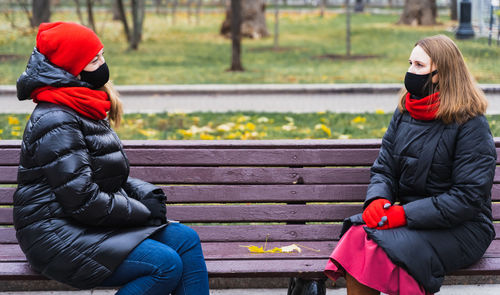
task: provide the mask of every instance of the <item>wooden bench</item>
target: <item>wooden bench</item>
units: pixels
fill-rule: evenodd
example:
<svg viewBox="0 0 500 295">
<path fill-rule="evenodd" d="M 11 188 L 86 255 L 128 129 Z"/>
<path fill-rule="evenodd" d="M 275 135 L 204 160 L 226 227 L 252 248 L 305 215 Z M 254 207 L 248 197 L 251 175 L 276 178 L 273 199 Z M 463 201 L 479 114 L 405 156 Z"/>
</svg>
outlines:
<svg viewBox="0 0 500 295">
<path fill-rule="evenodd" d="M 125 149 L 131 163 L 131 176 L 161 185 L 168 197 L 168 217 L 192 226 L 200 235 L 210 277 L 290 277 L 323 278 L 322 272 L 330 253 L 336 244 L 341 227 L 341 222 L 345 217 L 360 212 L 369 180 L 369 168 L 378 154 L 380 140 L 285 140 L 281 141 L 124 141 Z M 19 157 L 20 141 L 0 141 L 0 280 L 39 280 L 44 278 L 31 270 L 17 243 L 12 225 L 12 196 L 15 189 Z M 478 263 L 451 275 L 500 275 L 500 240 L 498 236 Z M 286 246 L 299 243 L 302 253 L 251 254 L 244 246 L 255 245 L 270 248 Z M 492 193 L 496 233 L 500 233 L 500 173 L 497 173 Z M 500 153 L 500 138 L 496 138 L 496 147 Z"/>
</svg>

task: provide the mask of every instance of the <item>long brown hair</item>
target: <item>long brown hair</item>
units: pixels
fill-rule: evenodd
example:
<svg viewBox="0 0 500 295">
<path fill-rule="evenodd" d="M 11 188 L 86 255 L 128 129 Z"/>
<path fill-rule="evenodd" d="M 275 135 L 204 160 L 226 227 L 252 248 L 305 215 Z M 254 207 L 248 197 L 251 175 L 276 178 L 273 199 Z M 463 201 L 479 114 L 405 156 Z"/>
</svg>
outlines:
<svg viewBox="0 0 500 295">
<path fill-rule="evenodd" d="M 121 100 L 120 100 L 118 91 L 115 88 L 111 80 L 104 85 L 101 89 L 107 93 L 111 103 L 111 107 L 108 116 L 111 125 L 115 128 L 119 128 L 122 119 L 123 113 L 123 106 Z"/>
<path fill-rule="evenodd" d="M 478 115 L 484 114 L 488 104 L 483 92 L 478 86 L 468 69 L 466 65 L 463 57 L 457 45 L 448 37 L 444 35 L 437 35 L 422 39 L 414 45 L 419 46 L 430 56 L 432 66 L 438 70 L 438 77 L 439 75 L 437 90 L 439 91 L 440 103 L 436 116 L 436 118 L 447 124 L 455 122 L 461 124 Z M 405 111 L 405 103 L 407 91 L 404 87 L 400 93 L 400 98 L 398 107 L 401 112 Z M 430 78 L 428 83 L 431 83 Z"/>
</svg>

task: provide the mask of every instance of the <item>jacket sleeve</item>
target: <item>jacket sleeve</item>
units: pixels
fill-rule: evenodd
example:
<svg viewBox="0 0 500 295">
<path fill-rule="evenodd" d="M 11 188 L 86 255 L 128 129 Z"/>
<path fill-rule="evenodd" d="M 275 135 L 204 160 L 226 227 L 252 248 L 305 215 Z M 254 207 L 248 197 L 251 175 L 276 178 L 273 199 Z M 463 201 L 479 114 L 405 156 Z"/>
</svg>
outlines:
<svg viewBox="0 0 500 295">
<path fill-rule="evenodd" d="M 150 183 L 132 177 L 128 177 L 127 181 L 123 187 L 128 196 L 137 200 L 141 200 L 147 195 L 151 193 L 154 193 L 163 194 L 163 193 L 162 189 Z"/>
<path fill-rule="evenodd" d="M 452 168 L 452 185 L 449 190 L 444 193 L 412 202 L 404 205 L 409 228 L 449 228 L 472 219 L 478 215 L 482 208 L 486 208 L 491 212 L 491 201 L 490 197 L 496 166 L 496 151 L 494 141 L 490 132 L 488 122 L 484 116 L 478 116 L 462 125 L 458 131 Z"/>
<path fill-rule="evenodd" d="M 388 199 L 393 204 L 397 195 L 397 190 L 398 184 L 396 166 L 393 156 L 393 148 L 398 121 L 401 114 L 398 109 L 396 109 L 386 132 L 383 137 L 381 147 L 378 156 L 370 170 L 371 175 L 366 197 L 365 202 L 365 208 L 373 199 L 382 198 Z"/>
<path fill-rule="evenodd" d="M 34 129 L 38 130 L 34 144 L 33 155 L 35 161 L 42 171 L 54 193 L 57 200 L 62 206 L 65 213 L 82 223 L 90 225 L 121 226 L 135 226 L 145 224 L 149 217 L 150 212 L 145 206 L 135 199 L 128 197 L 123 188 L 117 192 L 103 192 L 93 180 L 93 173 L 90 156 L 78 120 L 74 115 L 64 111 L 54 111 L 45 115 L 37 121 Z"/>
</svg>

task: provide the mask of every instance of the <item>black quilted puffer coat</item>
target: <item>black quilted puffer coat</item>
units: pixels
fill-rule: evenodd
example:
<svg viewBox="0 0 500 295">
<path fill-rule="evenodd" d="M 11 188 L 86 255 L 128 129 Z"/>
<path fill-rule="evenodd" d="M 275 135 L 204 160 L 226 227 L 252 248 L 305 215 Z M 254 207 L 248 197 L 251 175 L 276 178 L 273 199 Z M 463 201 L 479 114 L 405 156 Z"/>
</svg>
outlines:
<svg viewBox="0 0 500 295">
<path fill-rule="evenodd" d="M 49 103 L 39 103 L 31 115 L 23 136 L 18 176 L 18 187 L 14 196 L 14 223 L 18 241 L 30 264 L 34 270 L 50 278 L 82 289 L 95 287 L 113 272 L 116 268 L 137 245 L 162 226 L 145 226 L 151 213 L 139 200 L 149 193 L 160 189 L 154 185 L 129 177 L 129 163 L 118 138 L 106 120 L 93 120 L 82 116 L 69 108 Z M 25 71 L 18 81 L 18 97 L 26 100 L 33 89 L 44 85 L 61 86 L 86 86 L 72 75 L 50 64 L 39 52 L 35 50 Z"/>
<path fill-rule="evenodd" d="M 438 292 L 443 281 L 445 274 L 472 264 L 481 258 L 495 236 L 491 213 L 491 191 L 496 165 L 496 151 L 487 120 L 484 116 L 478 116 L 463 124 L 444 124 L 439 121 L 421 121 L 413 118 L 406 112 L 401 114 L 397 109 L 383 139 L 379 155 L 371 169 L 371 180 L 367 193 L 365 208 L 374 198 L 386 198 L 392 203 L 399 201 L 403 205 L 407 219 L 407 226 L 385 230 L 379 230 L 365 227 L 368 236 L 383 248 L 393 262 L 404 268 L 430 293 Z M 353 224 L 363 224 L 360 213 L 345 220 L 343 233 Z"/>
</svg>

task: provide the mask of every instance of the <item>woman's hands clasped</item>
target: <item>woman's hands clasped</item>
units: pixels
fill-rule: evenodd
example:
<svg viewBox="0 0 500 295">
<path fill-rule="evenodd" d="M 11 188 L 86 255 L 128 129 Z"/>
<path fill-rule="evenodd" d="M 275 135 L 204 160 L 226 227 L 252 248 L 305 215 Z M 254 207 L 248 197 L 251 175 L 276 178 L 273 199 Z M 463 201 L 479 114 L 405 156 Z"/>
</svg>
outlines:
<svg viewBox="0 0 500 295">
<path fill-rule="evenodd" d="M 369 227 L 383 230 L 384 229 L 394 228 L 404 226 L 407 224 L 406 217 L 403 206 L 397 205 L 393 205 L 386 199 L 381 198 L 375 200 L 370 203 L 364 211 L 362 215 L 363 220 L 367 225 Z"/>
</svg>

